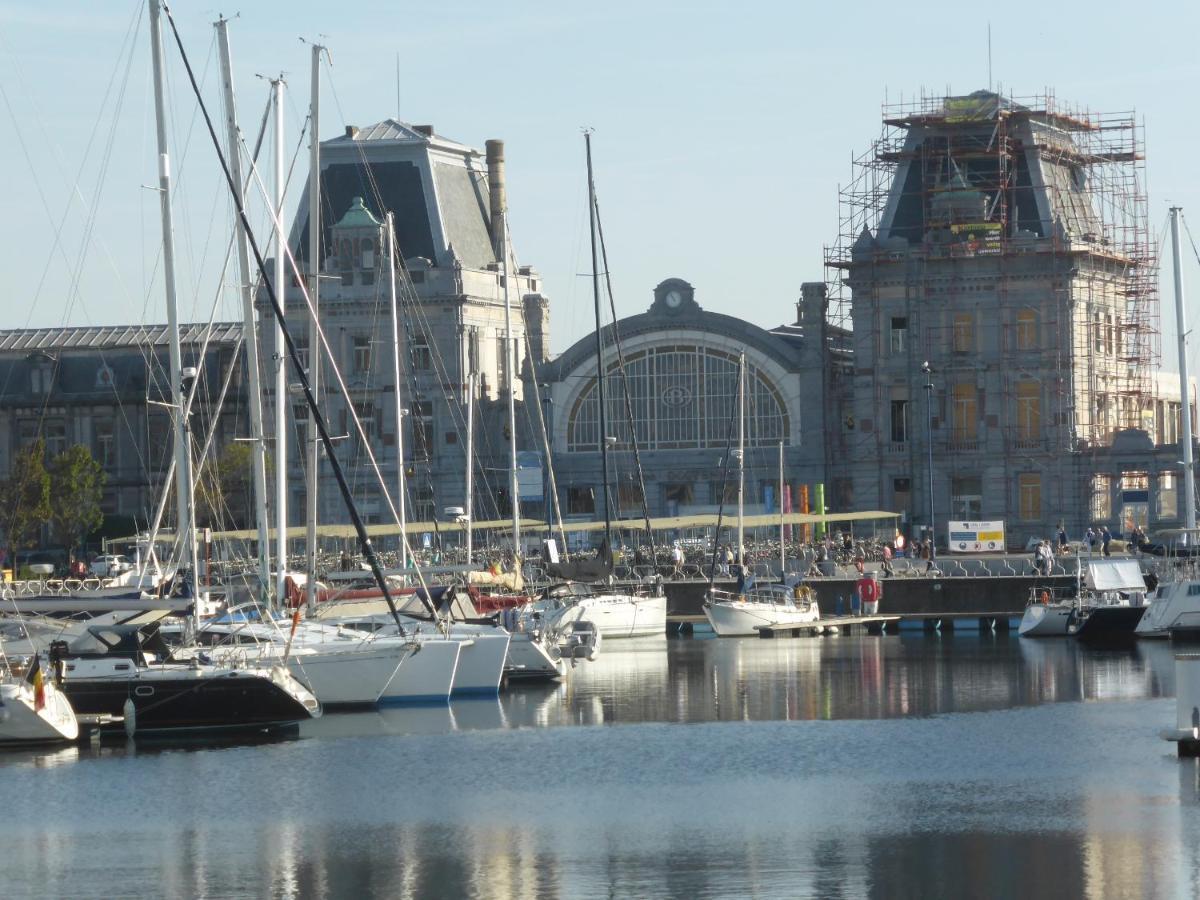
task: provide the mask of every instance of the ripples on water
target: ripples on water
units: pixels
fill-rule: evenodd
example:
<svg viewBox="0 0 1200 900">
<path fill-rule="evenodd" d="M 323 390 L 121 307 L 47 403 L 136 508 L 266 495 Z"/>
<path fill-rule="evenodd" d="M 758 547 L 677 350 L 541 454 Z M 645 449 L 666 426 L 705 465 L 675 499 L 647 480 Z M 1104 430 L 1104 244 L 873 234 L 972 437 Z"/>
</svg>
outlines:
<svg viewBox="0 0 1200 900">
<path fill-rule="evenodd" d="M 209 746 L 115 745 L 0 756 L 0 790 L 6 802 L 0 896 L 169 896 L 728 897 L 1197 896 L 1200 876 L 1200 768 L 1177 759 L 1157 734 L 1174 720 L 1171 648 L 1149 644 L 1122 651 L 1089 651 L 1065 640 L 1033 641 L 986 635 L 608 642 L 597 662 L 578 666 L 561 686 L 513 688 L 497 700 L 456 702 L 448 707 L 327 715 L 289 739 Z"/>
</svg>

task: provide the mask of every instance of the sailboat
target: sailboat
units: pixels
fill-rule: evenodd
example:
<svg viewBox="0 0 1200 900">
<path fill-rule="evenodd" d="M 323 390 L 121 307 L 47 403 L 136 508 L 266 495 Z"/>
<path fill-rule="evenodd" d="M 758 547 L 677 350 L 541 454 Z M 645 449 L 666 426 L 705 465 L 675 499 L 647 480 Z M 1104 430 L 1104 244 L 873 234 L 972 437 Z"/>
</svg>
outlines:
<svg viewBox="0 0 1200 900">
<path fill-rule="evenodd" d="M 156 625 L 145 629 L 139 624 L 90 625 L 85 634 L 72 643 L 57 641 L 50 645 L 53 678 L 78 714 L 104 716 L 123 724 L 127 732 L 275 728 L 321 715 L 317 699 L 281 665 L 264 668 L 216 666 L 194 659 L 186 663 L 164 662 L 169 654 L 158 635 Z M 163 270 L 167 307 L 175 454 L 174 471 L 181 567 L 194 575 L 197 569 L 190 450 L 182 381 L 182 364 L 176 299 L 170 169 L 165 118 L 160 0 L 148 0 L 159 162 L 159 187 L 163 237 Z M 194 624 L 197 599 L 193 599 L 192 617 Z"/>
<path fill-rule="evenodd" d="M 565 638 L 575 631 L 564 628 L 570 611 L 572 620 L 581 618 L 591 622 L 604 639 L 666 635 L 666 598 L 660 587 L 652 593 L 632 593 L 612 588 L 612 555 L 611 512 L 609 502 L 607 419 L 599 273 L 597 250 L 596 204 L 590 133 L 585 131 L 589 202 L 593 291 L 596 329 L 597 385 L 599 408 L 599 449 L 601 453 L 605 524 L 604 535 L 598 560 L 547 567 L 550 576 L 562 579 L 562 583 L 551 585 L 538 602 L 532 605 L 531 615 L 536 617 L 536 627 L 559 628 Z M 606 582 L 596 588 L 577 580 L 581 577 L 600 577 Z"/>
<path fill-rule="evenodd" d="M 740 580 L 739 589 L 732 593 L 712 589 L 710 580 L 709 596 L 704 603 L 704 613 L 715 633 L 720 637 L 758 635 L 758 629 L 765 626 L 792 627 L 814 626 L 820 618 L 819 608 L 815 598 L 803 588 L 794 591 L 782 582 L 750 588 Z M 738 447 L 736 454 L 738 465 L 738 561 L 744 573 L 744 488 L 746 360 L 744 351 L 740 354 L 737 397 Z"/>
<path fill-rule="evenodd" d="M 4 669 L 0 673 L 0 747 L 16 745 L 69 742 L 77 739 L 79 734 L 78 722 L 70 703 L 42 668 L 40 654 L 34 654 L 27 669 L 23 672 L 10 669 L 6 656 Z"/>
</svg>

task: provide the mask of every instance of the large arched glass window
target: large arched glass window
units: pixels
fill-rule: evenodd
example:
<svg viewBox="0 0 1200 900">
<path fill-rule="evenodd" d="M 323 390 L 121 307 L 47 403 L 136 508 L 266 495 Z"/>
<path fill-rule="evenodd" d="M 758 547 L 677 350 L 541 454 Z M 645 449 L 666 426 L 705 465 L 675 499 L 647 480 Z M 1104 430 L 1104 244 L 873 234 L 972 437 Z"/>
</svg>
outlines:
<svg viewBox="0 0 1200 900">
<path fill-rule="evenodd" d="M 608 435 L 617 437 L 618 447 L 631 447 L 630 417 L 626 408 L 622 377 L 628 379 L 633 424 L 640 449 L 672 449 L 725 448 L 729 439 L 731 425 L 736 430 L 735 409 L 738 375 L 738 357 L 726 351 L 687 345 L 669 345 L 650 348 L 627 356 L 623 377 L 615 361 L 609 364 L 606 385 Z M 747 362 L 746 443 L 750 447 L 772 445 L 788 439 L 789 425 L 786 409 L 778 389 L 762 370 Z M 591 379 L 570 410 L 567 428 L 568 451 L 597 451 L 599 447 L 598 405 L 595 378 Z"/>
</svg>

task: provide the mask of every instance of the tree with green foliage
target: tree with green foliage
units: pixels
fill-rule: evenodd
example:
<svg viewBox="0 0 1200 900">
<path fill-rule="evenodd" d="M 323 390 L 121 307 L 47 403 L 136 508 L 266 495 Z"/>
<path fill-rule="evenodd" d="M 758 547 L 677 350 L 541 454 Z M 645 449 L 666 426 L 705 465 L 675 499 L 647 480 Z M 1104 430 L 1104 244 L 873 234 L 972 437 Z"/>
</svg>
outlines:
<svg viewBox="0 0 1200 900">
<path fill-rule="evenodd" d="M 31 547 L 36 544 L 40 529 L 50 516 L 50 478 L 44 463 L 45 445 L 42 439 L 38 439 L 15 452 L 11 460 L 9 476 L 0 481 L 0 524 L 12 559 L 16 550 Z"/>
<path fill-rule="evenodd" d="M 56 540 L 72 551 L 77 550 L 87 536 L 103 523 L 101 504 L 107 475 L 86 446 L 77 444 L 66 449 L 51 461 L 49 469 L 50 488 L 49 495 L 49 515 L 52 532 Z"/>
<path fill-rule="evenodd" d="M 215 460 L 210 456 L 197 479 L 195 492 L 197 523 L 199 527 L 209 526 L 239 528 L 246 527 L 252 507 L 252 448 L 248 443 L 236 442 L 229 444 Z"/>
</svg>

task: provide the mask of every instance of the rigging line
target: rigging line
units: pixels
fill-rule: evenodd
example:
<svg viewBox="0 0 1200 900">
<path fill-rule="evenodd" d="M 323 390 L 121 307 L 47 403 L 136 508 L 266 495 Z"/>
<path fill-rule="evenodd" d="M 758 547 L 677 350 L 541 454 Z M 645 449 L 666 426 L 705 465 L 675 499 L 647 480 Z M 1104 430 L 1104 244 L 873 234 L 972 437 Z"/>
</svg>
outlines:
<svg viewBox="0 0 1200 900">
<path fill-rule="evenodd" d="M 332 468 L 362 549 L 376 582 L 384 596 L 401 635 L 406 633 L 367 531 L 354 503 L 342 470 L 335 457 L 333 443 L 305 373 L 301 366 L 297 348 L 286 328 L 281 329 L 289 358 L 296 372 L 317 429 L 327 454 L 331 458 Z M 169 7 L 164 4 L 163 7 L 188 75 L 194 93 L 201 108 L 212 144 L 221 166 L 228 188 L 237 200 L 239 216 L 245 228 L 247 239 L 263 280 L 263 285 L 277 320 L 283 325 L 285 318 L 283 306 L 272 285 L 265 277 L 265 261 L 247 219 L 236 185 L 233 181 L 213 124 L 204 105 L 200 91 Z M 422 602 L 437 622 L 442 623 L 430 599 L 427 588 Z M 312 306 L 301 280 L 301 289 L 312 313 Z M 425 586 L 423 577 L 418 569 L 418 577 Z"/>
<path fill-rule="evenodd" d="M 619 330 L 616 310 L 598 200 L 595 196 L 594 184 L 592 190 L 602 262 L 611 313 L 613 318 L 611 332 L 616 351 L 623 389 L 624 403 L 641 496 L 641 507 L 652 556 L 655 551 L 654 539 L 650 521 L 643 469 L 640 454 L 632 402 Z M 598 367 L 602 362 L 598 360 Z"/>
</svg>

